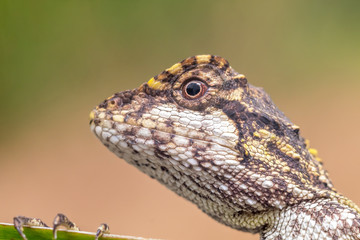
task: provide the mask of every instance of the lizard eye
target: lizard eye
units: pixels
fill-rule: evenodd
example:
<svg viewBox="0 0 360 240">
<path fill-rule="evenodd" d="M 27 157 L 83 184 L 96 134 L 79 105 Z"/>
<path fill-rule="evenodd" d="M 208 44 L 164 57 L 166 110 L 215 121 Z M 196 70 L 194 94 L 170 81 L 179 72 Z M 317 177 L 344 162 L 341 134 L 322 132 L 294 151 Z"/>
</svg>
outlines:
<svg viewBox="0 0 360 240">
<path fill-rule="evenodd" d="M 200 98 L 201 97 L 206 93 L 208 87 L 207 86 L 204 82 L 197 80 L 192 80 L 188 82 L 183 86 L 182 91 L 184 97 L 191 100 Z"/>
</svg>

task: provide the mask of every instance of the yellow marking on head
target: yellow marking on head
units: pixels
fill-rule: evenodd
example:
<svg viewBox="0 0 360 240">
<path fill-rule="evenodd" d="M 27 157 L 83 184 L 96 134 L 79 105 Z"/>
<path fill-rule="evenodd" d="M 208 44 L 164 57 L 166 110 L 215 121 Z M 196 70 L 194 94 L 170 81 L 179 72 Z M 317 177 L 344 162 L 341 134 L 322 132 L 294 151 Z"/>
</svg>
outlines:
<svg viewBox="0 0 360 240">
<path fill-rule="evenodd" d="M 159 81 L 158 81 L 153 78 L 151 78 L 147 83 L 149 87 L 155 90 L 159 90 L 163 84 Z"/>
<path fill-rule="evenodd" d="M 156 80 L 153 78 L 152 78 L 146 83 L 150 86 L 148 87 L 152 87 L 153 85 Z"/>
<path fill-rule="evenodd" d="M 215 62 L 216 60 L 219 64 L 219 66 L 217 67 L 222 68 L 226 63 L 227 65 L 227 61 L 225 59 L 218 56 L 215 56 Z"/>
<path fill-rule="evenodd" d="M 300 154 L 291 152 L 292 153 L 288 153 L 291 154 L 291 157 L 298 160 L 301 158 Z"/>
<path fill-rule="evenodd" d="M 291 126 L 293 130 L 299 130 L 300 128 L 300 127 L 296 125 L 293 125 Z"/>
<path fill-rule="evenodd" d="M 190 65 L 194 64 L 194 62 L 196 58 L 194 57 L 189 57 L 191 58 L 184 59 L 181 64 L 184 65 Z"/>
<path fill-rule="evenodd" d="M 197 63 L 200 64 L 204 64 L 205 62 L 205 64 L 210 62 L 211 56 L 212 55 L 197 55 L 196 58 Z"/>
<path fill-rule="evenodd" d="M 256 137 L 260 138 L 260 134 L 258 132 L 254 132 L 253 136 Z"/>
<path fill-rule="evenodd" d="M 271 134 L 270 132 L 264 129 L 260 129 L 259 132 L 263 138 L 269 138 Z"/>
<path fill-rule="evenodd" d="M 181 63 L 177 63 L 175 64 L 169 68 L 165 70 L 171 74 L 175 75 L 181 72 L 182 71 L 182 67 Z"/>
<path fill-rule="evenodd" d="M 248 150 L 245 150 L 244 154 L 245 156 L 249 156 L 249 154 Z"/>
<path fill-rule="evenodd" d="M 280 141 L 276 142 L 277 145 L 281 152 L 282 152 L 288 156 L 298 160 L 302 157 L 301 156 L 299 153 L 298 154 L 295 148 L 289 144 L 283 144 L 283 142 L 278 142 Z"/>
<path fill-rule="evenodd" d="M 318 155 L 318 151 L 317 150 L 313 148 L 309 148 L 308 150 L 310 154 L 316 158 Z"/>
<path fill-rule="evenodd" d="M 95 117 L 94 111 L 91 111 L 89 115 L 90 120 L 93 120 Z"/>
<path fill-rule="evenodd" d="M 244 76 L 246 75 L 240 74 L 236 75 L 236 78 L 241 79 L 247 78 Z"/>
<path fill-rule="evenodd" d="M 309 140 L 305 140 L 306 146 L 309 152 L 315 159 L 317 161 L 321 163 L 323 162 L 321 158 L 318 157 L 318 151 L 315 149 L 310 147 L 310 143 Z"/>
</svg>

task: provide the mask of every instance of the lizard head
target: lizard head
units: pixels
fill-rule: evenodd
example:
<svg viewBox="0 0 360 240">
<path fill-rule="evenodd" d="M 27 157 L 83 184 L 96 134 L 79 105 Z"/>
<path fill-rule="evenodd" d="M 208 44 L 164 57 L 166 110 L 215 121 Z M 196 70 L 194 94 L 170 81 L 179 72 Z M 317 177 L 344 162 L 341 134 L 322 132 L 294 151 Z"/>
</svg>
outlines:
<svg viewBox="0 0 360 240">
<path fill-rule="evenodd" d="M 199 55 L 184 60 L 167 69 L 136 89 L 116 93 L 108 98 L 93 110 L 90 115 L 91 129 L 102 142 L 106 146 L 114 153 L 150 176 L 156 179 L 178 194 L 194 202 L 203 210 L 216 219 L 224 219 L 220 214 L 262 211 L 274 208 L 281 209 L 302 200 L 325 196 L 332 185 L 316 156 L 310 153 L 303 138 L 299 134 L 299 127 L 290 122 L 285 116 L 273 103 L 270 98 L 262 89 L 250 85 L 245 77 L 233 70 L 225 59 L 210 55 Z"/>
</svg>

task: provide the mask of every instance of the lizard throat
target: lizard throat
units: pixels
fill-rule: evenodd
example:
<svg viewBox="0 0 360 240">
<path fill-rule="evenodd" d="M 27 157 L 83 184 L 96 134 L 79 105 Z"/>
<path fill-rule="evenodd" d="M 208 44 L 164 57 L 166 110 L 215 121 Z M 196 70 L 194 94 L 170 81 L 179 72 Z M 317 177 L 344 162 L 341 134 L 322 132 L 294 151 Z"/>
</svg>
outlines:
<svg viewBox="0 0 360 240">
<path fill-rule="evenodd" d="M 231 180 L 234 176 L 246 171 L 245 166 L 241 164 L 239 153 L 228 146 L 223 145 L 215 141 L 211 141 L 211 136 L 206 136 L 201 139 L 175 134 L 126 123 L 121 123 L 109 120 L 103 120 L 95 118 L 91 124 L 91 129 L 106 147 L 118 156 L 139 169 L 151 177 L 156 179 L 178 194 L 197 204 L 201 209 L 205 198 L 214 205 L 221 202 L 221 206 L 217 205 L 216 208 L 228 209 L 227 211 L 235 212 L 252 209 L 255 211 L 263 210 L 266 208 L 254 199 L 248 196 L 243 196 L 244 192 L 234 191 L 231 189 L 238 189 Z M 244 183 L 242 188 L 246 188 L 246 183 Z M 213 215 L 216 213 L 207 213 Z"/>
</svg>

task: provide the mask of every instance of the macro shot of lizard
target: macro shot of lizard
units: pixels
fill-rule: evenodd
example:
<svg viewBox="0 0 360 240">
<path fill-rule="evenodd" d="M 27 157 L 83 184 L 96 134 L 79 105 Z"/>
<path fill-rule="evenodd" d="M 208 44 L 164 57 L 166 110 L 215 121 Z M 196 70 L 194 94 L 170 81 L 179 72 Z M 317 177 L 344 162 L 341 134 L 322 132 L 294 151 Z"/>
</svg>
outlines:
<svg viewBox="0 0 360 240">
<path fill-rule="evenodd" d="M 330 180 L 317 153 L 300 134 L 299 127 L 292 123 L 275 105 L 263 89 L 250 85 L 244 75 L 236 72 L 224 58 L 211 55 L 198 55 L 184 60 L 174 65 L 135 89 L 116 93 L 97 106 L 90 114 L 90 128 L 100 140 L 109 150 L 179 195 L 194 203 L 204 212 L 217 221 L 238 230 L 260 234 L 261 240 L 282 239 L 360 239 L 360 209 L 350 200 L 337 192 Z"/>
</svg>

